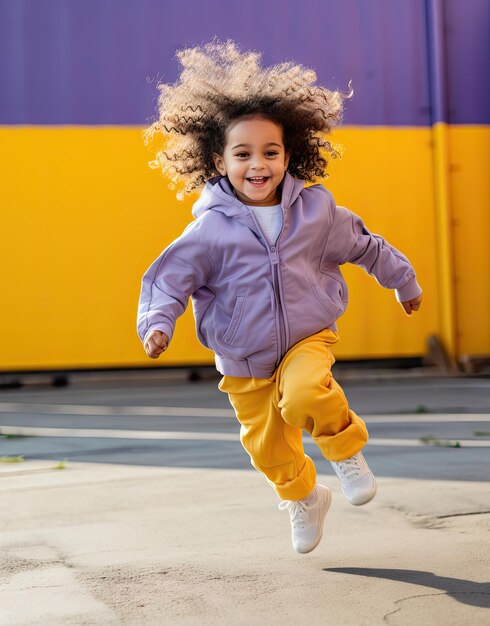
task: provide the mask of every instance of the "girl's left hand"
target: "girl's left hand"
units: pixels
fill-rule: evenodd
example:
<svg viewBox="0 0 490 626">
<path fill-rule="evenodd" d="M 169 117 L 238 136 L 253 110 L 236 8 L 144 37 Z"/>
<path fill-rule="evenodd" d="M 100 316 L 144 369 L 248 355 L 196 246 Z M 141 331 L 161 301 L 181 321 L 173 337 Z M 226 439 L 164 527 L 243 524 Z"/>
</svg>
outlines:
<svg viewBox="0 0 490 626">
<path fill-rule="evenodd" d="M 418 311 L 420 307 L 422 299 L 422 294 L 417 297 L 408 301 L 405 301 L 400 303 L 404 310 L 407 315 L 412 315 L 413 310 L 414 311 Z"/>
</svg>

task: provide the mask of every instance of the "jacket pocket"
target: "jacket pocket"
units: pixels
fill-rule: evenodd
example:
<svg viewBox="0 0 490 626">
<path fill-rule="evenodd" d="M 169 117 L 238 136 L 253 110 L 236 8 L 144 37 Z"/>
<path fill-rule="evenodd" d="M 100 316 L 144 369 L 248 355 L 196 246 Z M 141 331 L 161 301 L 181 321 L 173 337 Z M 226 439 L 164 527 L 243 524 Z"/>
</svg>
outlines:
<svg viewBox="0 0 490 626">
<path fill-rule="evenodd" d="M 223 342 L 230 344 L 233 340 L 235 336 L 242 318 L 244 309 L 245 301 L 246 298 L 245 295 L 238 295 L 236 299 L 231 321 L 223 337 Z"/>
<path fill-rule="evenodd" d="M 337 298 L 337 294 L 341 301 L 345 304 L 347 304 L 348 298 L 348 288 L 341 275 L 340 278 L 337 273 L 333 272 L 325 272 L 321 271 L 323 276 L 327 276 L 331 285 L 336 298 Z"/>
<path fill-rule="evenodd" d="M 311 275 L 307 277 L 309 284 L 317 299 L 332 319 L 336 319 L 342 312 L 342 297 L 340 288 L 337 290 L 336 298 L 337 302 L 328 295 L 320 286 Z M 337 281 L 334 283 L 337 288 Z"/>
</svg>

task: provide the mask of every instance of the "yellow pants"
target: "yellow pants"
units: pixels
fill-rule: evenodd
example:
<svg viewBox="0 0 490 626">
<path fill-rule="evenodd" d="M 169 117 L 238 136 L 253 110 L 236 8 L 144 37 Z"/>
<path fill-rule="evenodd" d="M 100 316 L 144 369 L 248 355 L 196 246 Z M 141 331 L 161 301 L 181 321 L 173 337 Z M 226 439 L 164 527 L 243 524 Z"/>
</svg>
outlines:
<svg viewBox="0 0 490 626">
<path fill-rule="evenodd" d="M 241 427 L 240 437 L 242 444 L 250 456 L 252 465 L 264 474 L 280 498 L 287 500 L 303 499 L 312 492 L 316 478 L 316 469 L 312 459 L 305 455 L 302 440 L 303 430 L 307 431 L 328 460 L 339 461 L 351 457 L 364 446 L 369 436 L 364 421 L 349 409 L 347 400 L 341 388 L 331 375 L 331 368 L 335 360 L 329 347 L 338 341 L 338 333 L 326 329 L 297 343 L 287 352 L 271 378 L 264 379 L 223 376 L 218 389 L 227 393 Z"/>
</svg>

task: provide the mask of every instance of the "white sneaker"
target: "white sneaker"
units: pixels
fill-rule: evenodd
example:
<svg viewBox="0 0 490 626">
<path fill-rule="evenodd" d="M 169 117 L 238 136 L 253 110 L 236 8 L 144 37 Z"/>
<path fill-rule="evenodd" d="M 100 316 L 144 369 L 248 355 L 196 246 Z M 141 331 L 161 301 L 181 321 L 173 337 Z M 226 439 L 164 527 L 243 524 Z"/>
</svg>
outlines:
<svg viewBox="0 0 490 626">
<path fill-rule="evenodd" d="M 292 541 L 295 551 L 303 554 L 312 551 L 319 543 L 322 537 L 324 521 L 327 512 L 330 506 L 332 497 L 330 489 L 317 483 L 313 491 L 306 499 L 302 500 L 282 501 L 279 505 L 279 510 L 288 509 L 292 528 Z"/>
<path fill-rule="evenodd" d="M 346 498 L 354 505 L 361 505 L 366 503 L 373 499 L 376 493 L 376 481 L 362 453 L 360 452 L 351 457 L 342 461 L 336 462 L 331 461 L 331 464 L 337 475 L 340 481 L 342 491 Z"/>
</svg>

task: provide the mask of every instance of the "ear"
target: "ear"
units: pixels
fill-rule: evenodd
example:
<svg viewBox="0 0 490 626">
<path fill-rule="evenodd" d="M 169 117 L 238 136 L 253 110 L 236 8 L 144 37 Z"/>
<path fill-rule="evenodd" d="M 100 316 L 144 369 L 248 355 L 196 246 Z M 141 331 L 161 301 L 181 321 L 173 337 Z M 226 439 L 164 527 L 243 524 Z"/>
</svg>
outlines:
<svg viewBox="0 0 490 626">
<path fill-rule="evenodd" d="M 226 170 L 225 163 L 223 157 L 217 154 L 217 153 L 213 153 L 213 158 L 215 166 L 218 171 L 222 176 L 226 176 Z"/>
<path fill-rule="evenodd" d="M 286 172 L 289 164 L 290 157 L 290 153 L 288 152 L 285 154 L 284 169 Z"/>
</svg>

